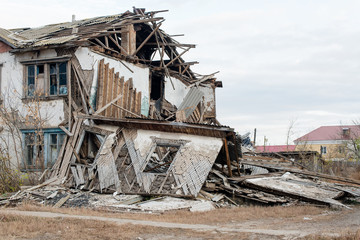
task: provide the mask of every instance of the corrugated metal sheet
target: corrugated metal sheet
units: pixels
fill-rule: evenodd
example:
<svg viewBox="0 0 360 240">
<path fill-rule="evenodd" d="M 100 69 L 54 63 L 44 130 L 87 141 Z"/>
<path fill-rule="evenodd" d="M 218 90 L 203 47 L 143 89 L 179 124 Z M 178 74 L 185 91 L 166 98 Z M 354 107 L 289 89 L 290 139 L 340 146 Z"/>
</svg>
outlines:
<svg viewBox="0 0 360 240">
<path fill-rule="evenodd" d="M 0 29 L 0 39 L 2 39 L 7 43 L 15 47 L 19 46 L 19 41 L 20 41 L 27 40 L 22 37 L 15 35 L 16 34 L 8 30 L 1 28 Z"/>
<path fill-rule="evenodd" d="M 38 41 L 31 45 L 35 47 L 37 46 L 40 46 L 53 45 L 65 43 L 69 41 L 77 38 L 79 36 L 74 35 L 70 35 L 68 36 L 53 38 L 51 38 Z"/>
<path fill-rule="evenodd" d="M 125 20 L 129 14 L 127 13 L 92 18 L 90 18 L 72 22 L 68 22 L 53 24 L 35 28 L 15 29 L 11 30 L 1 29 L 0 27 L 0 40 L 1 38 L 16 47 L 27 47 L 52 45 L 57 44 L 61 44 L 74 39 L 78 36 L 72 34 L 71 29 L 80 27 L 84 27 L 104 23 L 110 23 L 116 21 Z M 136 15 L 129 15 L 130 18 Z M 62 35 L 62 38 L 57 36 Z M 15 36 L 13 38 L 9 36 Z M 90 33 L 92 34 L 92 30 Z"/>
<path fill-rule="evenodd" d="M 183 101 L 180 105 L 178 109 L 180 112 L 180 110 L 184 110 L 186 118 L 188 118 L 193 112 L 201 100 L 201 99 L 204 95 L 205 94 L 196 87 L 192 87 L 186 96 Z"/>
</svg>

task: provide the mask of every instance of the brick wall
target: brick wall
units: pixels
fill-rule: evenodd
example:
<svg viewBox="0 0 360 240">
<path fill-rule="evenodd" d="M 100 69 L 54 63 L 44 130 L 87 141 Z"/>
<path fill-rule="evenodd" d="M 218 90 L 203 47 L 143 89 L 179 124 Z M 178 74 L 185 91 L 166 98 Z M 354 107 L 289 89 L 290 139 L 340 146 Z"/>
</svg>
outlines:
<svg viewBox="0 0 360 240">
<path fill-rule="evenodd" d="M 0 53 L 8 52 L 8 51 L 12 49 L 10 46 L 0 41 Z"/>
</svg>

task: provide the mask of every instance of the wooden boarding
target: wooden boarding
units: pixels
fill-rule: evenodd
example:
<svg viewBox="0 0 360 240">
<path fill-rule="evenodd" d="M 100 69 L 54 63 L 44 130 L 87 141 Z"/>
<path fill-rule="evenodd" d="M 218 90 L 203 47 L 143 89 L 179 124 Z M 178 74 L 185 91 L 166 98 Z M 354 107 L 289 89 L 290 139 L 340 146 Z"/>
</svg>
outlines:
<svg viewBox="0 0 360 240">
<path fill-rule="evenodd" d="M 133 81 L 130 77 L 126 82 L 123 76 L 120 76 L 120 72 L 115 72 L 114 68 L 109 69 L 109 64 L 104 64 L 103 59 L 99 63 L 98 85 L 97 106 L 96 114 L 108 117 L 120 118 L 124 118 L 128 116 L 133 117 L 140 117 L 141 111 L 141 92 L 137 92 L 137 91 L 133 86 Z M 123 96 L 120 99 L 119 96 Z"/>
</svg>

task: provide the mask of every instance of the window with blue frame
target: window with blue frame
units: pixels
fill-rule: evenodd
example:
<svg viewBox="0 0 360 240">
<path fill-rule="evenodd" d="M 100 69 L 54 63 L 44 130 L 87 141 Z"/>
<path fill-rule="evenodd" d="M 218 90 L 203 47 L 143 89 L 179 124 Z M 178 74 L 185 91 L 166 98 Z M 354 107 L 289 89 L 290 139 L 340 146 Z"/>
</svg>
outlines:
<svg viewBox="0 0 360 240">
<path fill-rule="evenodd" d="M 65 136 L 64 132 L 60 129 L 44 129 L 40 132 L 35 130 L 22 130 L 24 141 L 24 155 L 23 168 L 27 170 L 41 170 L 52 167 L 57 159 L 60 149 L 64 141 Z"/>
<path fill-rule="evenodd" d="M 38 64 L 32 64 L 26 66 L 26 97 L 43 96 L 56 96 L 67 95 L 68 91 L 67 85 L 68 81 L 67 76 L 67 61 L 61 62 Z"/>
</svg>

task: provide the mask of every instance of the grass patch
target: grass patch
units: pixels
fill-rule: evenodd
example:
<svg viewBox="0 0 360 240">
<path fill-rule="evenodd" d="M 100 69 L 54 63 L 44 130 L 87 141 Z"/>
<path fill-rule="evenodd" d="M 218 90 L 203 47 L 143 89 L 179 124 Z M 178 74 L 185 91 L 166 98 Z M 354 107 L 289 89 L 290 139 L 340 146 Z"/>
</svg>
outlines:
<svg viewBox="0 0 360 240">
<path fill-rule="evenodd" d="M 247 239 L 247 234 L 241 233 L 223 233 L 207 231 L 198 231 L 181 229 L 168 229 L 159 227 L 155 227 L 127 224 L 121 225 L 101 221 L 55 218 L 52 219 L 13 215 L 8 215 L 0 214 L 0 238 L 5 240 L 16 239 L 96 239 L 147 239 L 153 237 L 156 239 L 239 239 Z"/>
<path fill-rule="evenodd" d="M 230 222 L 234 222 L 250 220 L 255 220 L 271 218 L 290 218 L 308 216 L 321 214 L 325 209 L 308 205 L 304 206 L 291 206 L 287 207 L 281 206 L 266 207 L 256 206 L 251 206 L 232 208 L 222 208 L 200 213 L 194 213 L 186 210 L 182 210 L 167 212 L 160 214 L 136 213 L 116 213 L 103 209 L 75 208 L 55 208 L 48 206 L 40 206 L 27 203 L 17 207 L 18 210 L 31 211 L 46 211 L 60 213 L 81 215 L 98 216 L 131 219 L 143 220 L 160 221 L 178 223 L 201 224 L 225 224 Z"/>
<path fill-rule="evenodd" d="M 331 236 L 315 235 L 311 235 L 304 238 L 304 240 L 359 240 L 360 238 L 360 229 L 355 232 L 344 232 L 339 235 L 341 236 Z"/>
</svg>

